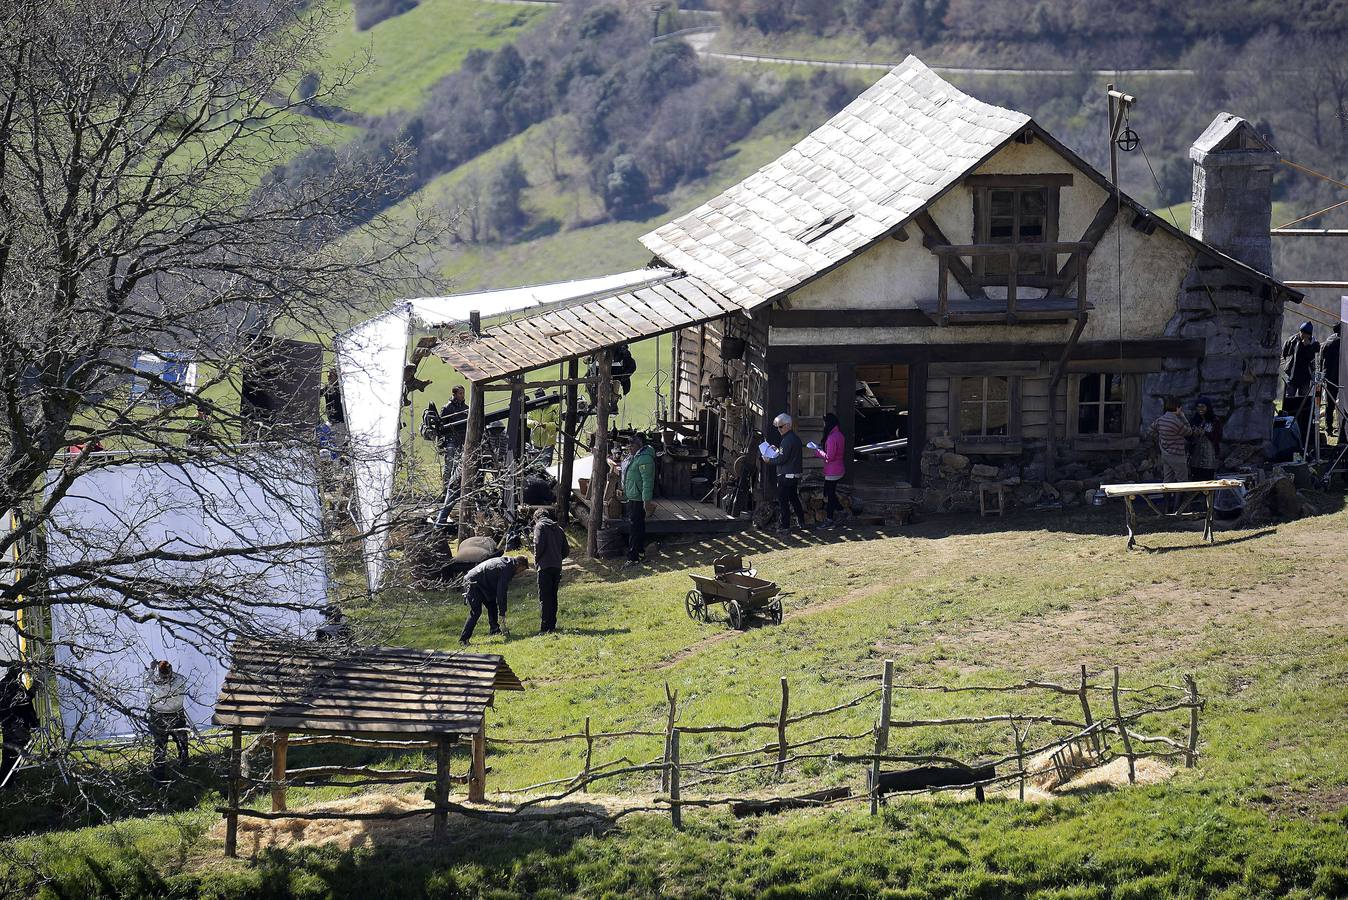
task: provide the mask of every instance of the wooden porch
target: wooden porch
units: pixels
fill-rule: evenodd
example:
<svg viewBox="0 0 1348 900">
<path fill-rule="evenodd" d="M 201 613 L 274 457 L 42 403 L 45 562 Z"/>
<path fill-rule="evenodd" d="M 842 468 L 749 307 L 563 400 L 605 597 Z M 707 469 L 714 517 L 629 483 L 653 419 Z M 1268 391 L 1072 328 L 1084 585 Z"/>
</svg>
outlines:
<svg viewBox="0 0 1348 900">
<path fill-rule="evenodd" d="M 653 538 L 662 536 L 696 534 L 730 534 L 744 532 L 752 524 L 749 516 L 734 517 L 713 504 L 684 499 L 656 498 L 656 513 L 647 517 L 646 524 L 647 535 Z M 577 519 L 588 527 L 590 510 L 588 499 L 577 497 L 572 500 L 571 510 Z M 626 518 L 606 518 L 605 522 L 626 532 L 630 529 Z"/>
</svg>

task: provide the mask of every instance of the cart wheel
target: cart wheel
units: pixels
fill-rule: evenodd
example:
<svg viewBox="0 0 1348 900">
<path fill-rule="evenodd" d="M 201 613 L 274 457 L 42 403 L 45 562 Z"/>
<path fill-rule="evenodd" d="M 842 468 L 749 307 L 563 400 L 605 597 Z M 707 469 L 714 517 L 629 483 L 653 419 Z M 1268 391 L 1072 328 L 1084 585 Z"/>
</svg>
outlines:
<svg viewBox="0 0 1348 900">
<path fill-rule="evenodd" d="M 685 605 L 686 611 L 689 617 L 697 621 L 705 621 L 706 613 L 706 607 L 701 593 L 698 589 L 693 589 L 688 592 L 685 599 Z"/>
<path fill-rule="evenodd" d="M 771 602 L 768 608 L 770 620 L 775 625 L 781 625 L 783 621 L 783 607 L 780 598 L 774 598 Z"/>
<path fill-rule="evenodd" d="M 734 600 L 730 600 L 727 604 L 729 623 L 734 630 L 742 630 L 744 625 L 744 614 L 738 602 Z"/>
</svg>

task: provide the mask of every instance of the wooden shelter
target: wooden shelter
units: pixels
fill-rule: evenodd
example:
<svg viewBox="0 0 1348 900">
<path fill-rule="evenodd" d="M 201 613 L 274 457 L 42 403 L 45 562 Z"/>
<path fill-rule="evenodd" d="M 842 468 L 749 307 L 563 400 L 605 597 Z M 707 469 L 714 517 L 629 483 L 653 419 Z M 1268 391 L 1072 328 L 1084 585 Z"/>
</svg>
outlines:
<svg viewBox="0 0 1348 900">
<path fill-rule="evenodd" d="M 239 816 L 272 819 L 294 817 L 286 811 L 286 786 L 293 784 L 322 782 L 333 777 L 354 776 L 364 783 L 432 783 L 433 806 L 398 815 L 433 815 L 435 834 L 442 834 L 446 824 L 450 783 L 467 784 L 470 802 L 485 798 L 485 713 L 497 690 L 523 691 L 521 682 L 500 655 L 387 648 L 335 648 L 331 645 L 279 645 L 243 641 L 233 648 L 231 666 L 217 700 L 213 723 L 231 730 L 230 774 L 227 793 L 225 853 L 235 856 Z M 287 749 L 293 745 L 331 743 L 402 750 L 435 751 L 436 771 L 370 769 L 366 767 L 321 766 L 287 770 Z M 269 779 L 254 779 L 243 774 L 243 731 L 265 732 L 272 749 L 272 771 Z M 272 812 L 241 809 L 240 799 L 244 783 L 271 785 Z M 450 774 L 450 749 L 465 737 L 472 742 L 469 773 L 456 777 Z M 337 818 L 333 814 L 303 813 L 304 818 Z"/>
</svg>

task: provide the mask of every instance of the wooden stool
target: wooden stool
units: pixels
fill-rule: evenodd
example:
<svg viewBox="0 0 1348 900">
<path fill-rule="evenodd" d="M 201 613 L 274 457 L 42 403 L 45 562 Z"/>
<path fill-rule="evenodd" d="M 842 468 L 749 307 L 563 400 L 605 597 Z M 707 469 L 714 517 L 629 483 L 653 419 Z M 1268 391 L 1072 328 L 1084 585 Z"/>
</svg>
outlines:
<svg viewBox="0 0 1348 900">
<path fill-rule="evenodd" d="M 992 515 L 1003 516 L 1005 509 L 1005 486 L 999 482 L 979 482 L 978 487 L 979 493 L 980 517 L 987 517 Z M 995 498 L 995 505 L 991 507 L 987 503 L 989 495 Z"/>
</svg>

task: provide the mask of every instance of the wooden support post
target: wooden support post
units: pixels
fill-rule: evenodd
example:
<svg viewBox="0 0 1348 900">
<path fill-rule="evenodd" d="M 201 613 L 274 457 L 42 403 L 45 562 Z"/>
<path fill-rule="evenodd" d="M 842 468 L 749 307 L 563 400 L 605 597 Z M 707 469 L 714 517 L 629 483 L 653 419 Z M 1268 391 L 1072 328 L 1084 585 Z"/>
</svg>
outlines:
<svg viewBox="0 0 1348 900">
<path fill-rule="evenodd" d="M 871 777 L 871 815 L 877 815 L 879 810 L 881 760 L 878 758 L 888 751 L 888 736 L 891 718 L 892 689 L 893 685 L 893 660 L 886 659 L 884 663 L 880 717 L 875 734 L 875 758 L 872 762 Z"/>
<path fill-rule="evenodd" d="M 671 816 L 673 827 L 677 830 L 682 830 L 682 822 L 680 798 L 680 731 L 676 728 L 671 735 L 671 749 L 669 769 L 669 794 L 671 805 Z"/>
<path fill-rule="evenodd" d="M 1087 310 L 1087 272 L 1086 251 L 1078 251 L 1079 259 L 1077 277 L 1077 299 L 1078 317 L 1085 317 Z"/>
<path fill-rule="evenodd" d="M 1078 698 L 1082 709 L 1084 725 L 1089 729 L 1095 724 L 1090 707 L 1088 695 L 1087 668 L 1085 664 L 1080 665 L 1080 678 L 1078 692 Z M 1098 757 L 1101 751 L 1099 736 L 1092 731 L 1091 738 L 1092 747 Z"/>
<path fill-rule="evenodd" d="M 1183 677 L 1191 706 L 1188 739 L 1186 757 L 1186 768 L 1192 768 L 1196 765 L 1199 736 L 1199 695 L 1195 678 L 1191 675 L 1187 674 Z"/>
<path fill-rule="evenodd" d="M 786 730 L 789 706 L 789 686 L 787 678 L 784 676 L 780 678 L 781 701 L 777 725 L 778 742 L 776 774 L 779 779 L 784 775 L 788 747 L 786 735 Z"/>
<path fill-rule="evenodd" d="M 520 481 L 519 474 L 523 457 L 521 450 L 524 432 L 524 413 L 523 376 L 511 376 L 511 390 L 508 411 L 506 435 L 506 455 L 503 476 L 505 488 L 505 509 L 509 513 L 515 510 L 520 492 Z"/>
<path fill-rule="evenodd" d="M 594 741 L 591 732 L 591 717 L 586 715 L 584 725 L 584 733 L 586 745 L 584 768 L 582 774 L 582 780 L 587 781 L 591 773 L 593 751 Z M 588 793 L 588 785 L 583 783 L 581 789 L 583 793 Z"/>
<path fill-rule="evenodd" d="M 229 775 L 227 789 L 226 829 L 224 851 L 227 857 L 233 858 L 237 856 L 237 839 L 238 811 L 240 800 L 240 774 L 242 751 L 242 734 L 238 726 L 231 728 L 231 747 L 229 757 Z"/>
<path fill-rule="evenodd" d="M 1116 720 L 1124 746 L 1128 762 L 1129 782 L 1136 783 L 1135 762 L 1132 747 L 1126 724 L 1121 712 L 1119 685 L 1119 666 L 1114 666 L 1113 671 L 1113 689 L 1112 693 L 1113 705 Z"/>
<path fill-rule="evenodd" d="M 448 804 L 451 779 L 450 766 L 451 738 L 447 735 L 439 735 L 436 752 L 436 776 L 434 796 L 433 835 L 436 839 L 441 839 L 445 836 L 447 829 Z"/>
<path fill-rule="evenodd" d="M 665 682 L 665 690 L 668 707 L 665 736 L 664 759 L 665 767 L 662 771 L 661 780 L 661 791 L 669 791 L 669 773 L 668 766 L 671 758 L 674 727 L 676 713 L 677 691 L 671 693 L 668 682 Z"/>
<path fill-rule="evenodd" d="M 1007 287 L 1007 322 L 1013 324 L 1017 321 L 1017 309 L 1018 269 L 1019 253 L 1013 248 L 1009 254 L 1009 269 Z"/>
<path fill-rule="evenodd" d="M 468 414 L 464 445 L 462 449 L 458 536 L 460 540 L 469 536 L 469 515 L 477 490 L 478 472 L 485 419 L 485 406 L 484 393 L 480 385 L 474 383 L 469 386 Z"/>
<path fill-rule="evenodd" d="M 949 324 L 949 314 L 948 257 L 942 252 L 938 257 L 938 319 L 940 325 L 945 326 Z"/>
<path fill-rule="evenodd" d="M 603 525 L 608 471 L 609 440 L 608 436 L 609 418 L 612 390 L 612 349 L 606 349 L 597 353 L 598 365 L 598 382 L 596 396 L 595 424 L 596 430 L 592 456 L 590 510 L 587 533 L 587 557 L 592 560 L 598 558 L 598 534 Z"/>
<path fill-rule="evenodd" d="M 284 731 L 276 732 L 272 747 L 272 812 L 286 811 L 286 765 L 288 745 L 288 733 Z"/>
<path fill-rule="evenodd" d="M 559 474 L 558 497 L 558 522 L 564 528 L 569 526 L 576 440 L 578 393 L 575 381 L 578 376 L 578 360 L 573 359 L 568 362 L 567 378 L 571 383 L 566 387 L 562 445 L 562 456 Z"/>
<path fill-rule="evenodd" d="M 472 736 L 471 751 L 471 764 L 468 788 L 468 798 L 470 802 L 484 802 L 486 794 L 485 787 L 486 774 L 485 755 L 485 719 L 478 731 Z"/>
</svg>

